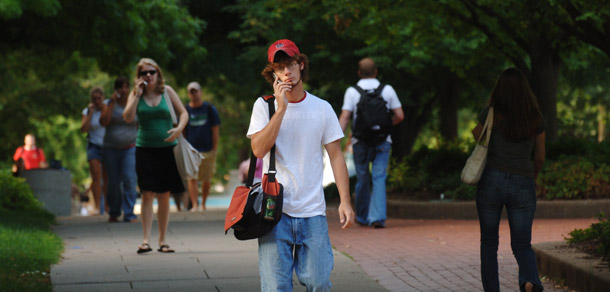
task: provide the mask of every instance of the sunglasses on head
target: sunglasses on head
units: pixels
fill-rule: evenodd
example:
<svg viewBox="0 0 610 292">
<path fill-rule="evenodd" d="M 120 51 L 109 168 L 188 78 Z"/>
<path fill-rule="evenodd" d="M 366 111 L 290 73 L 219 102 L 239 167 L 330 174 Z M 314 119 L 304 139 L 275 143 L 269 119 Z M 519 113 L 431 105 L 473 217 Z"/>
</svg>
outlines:
<svg viewBox="0 0 610 292">
<path fill-rule="evenodd" d="M 152 76 L 156 74 L 158 72 L 155 70 L 151 70 L 147 71 L 140 71 L 139 73 L 139 77 L 146 76 L 150 74 Z"/>
</svg>

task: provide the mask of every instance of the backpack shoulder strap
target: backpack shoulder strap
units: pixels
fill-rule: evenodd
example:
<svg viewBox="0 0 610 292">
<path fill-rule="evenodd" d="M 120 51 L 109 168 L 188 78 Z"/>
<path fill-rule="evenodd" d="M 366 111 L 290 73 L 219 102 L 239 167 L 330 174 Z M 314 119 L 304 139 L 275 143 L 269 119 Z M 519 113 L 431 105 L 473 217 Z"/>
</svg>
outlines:
<svg viewBox="0 0 610 292">
<path fill-rule="evenodd" d="M 381 83 L 376 89 L 375 92 L 376 95 L 381 97 L 381 94 L 383 90 L 386 85 L 386 84 Z"/>
<path fill-rule="evenodd" d="M 361 96 L 365 95 L 365 91 L 359 86 L 358 85 L 354 85 L 353 88 L 357 90 Z"/>
</svg>

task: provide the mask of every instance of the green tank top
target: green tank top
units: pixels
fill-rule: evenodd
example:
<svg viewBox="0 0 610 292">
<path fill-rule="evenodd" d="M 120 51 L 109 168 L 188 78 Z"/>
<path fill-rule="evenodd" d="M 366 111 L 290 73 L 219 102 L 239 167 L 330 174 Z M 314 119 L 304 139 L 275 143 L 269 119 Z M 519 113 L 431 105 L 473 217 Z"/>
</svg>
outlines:
<svg viewBox="0 0 610 292">
<path fill-rule="evenodd" d="M 158 106 L 153 107 L 149 106 L 142 97 L 139 101 L 137 108 L 137 114 L 139 126 L 137 135 L 136 146 L 141 147 L 146 147 L 159 148 L 173 146 L 177 144 L 177 141 L 169 142 L 164 141 L 169 135 L 167 132 L 174 127 L 167 103 L 166 103 L 164 93 L 161 97 L 161 101 Z"/>
</svg>

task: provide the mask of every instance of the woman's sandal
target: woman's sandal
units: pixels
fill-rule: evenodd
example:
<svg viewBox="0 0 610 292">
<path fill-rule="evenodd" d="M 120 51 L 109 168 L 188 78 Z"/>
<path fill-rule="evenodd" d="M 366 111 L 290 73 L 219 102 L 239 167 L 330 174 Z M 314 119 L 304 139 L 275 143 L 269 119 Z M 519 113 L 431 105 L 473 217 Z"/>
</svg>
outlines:
<svg viewBox="0 0 610 292">
<path fill-rule="evenodd" d="M 170 249 L 169 245 L 165 244 L 164 244 L 162 245 L 161 245 L 157 251 L 159 252 L 166 253 L 174 253 L 175 251 L 171 249 Z"/>
<path fill-rule="evenodd" d="M 143 243 L 142 245 L 138 247 L 137 253 L 140 254 L 146 253 L 152 251 L 152 249 L 148 243 Z"/>
</svg>

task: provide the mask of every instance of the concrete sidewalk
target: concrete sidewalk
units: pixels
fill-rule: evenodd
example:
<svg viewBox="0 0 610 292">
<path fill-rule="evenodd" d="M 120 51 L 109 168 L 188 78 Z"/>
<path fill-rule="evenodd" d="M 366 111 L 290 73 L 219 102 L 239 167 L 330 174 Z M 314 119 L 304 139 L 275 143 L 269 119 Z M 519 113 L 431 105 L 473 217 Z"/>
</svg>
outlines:
<svg viewBox="0 0 610 292">
<path fill-rule="evenodd" d="M 142 239 L 142 230 L 141 223 L 107 223 L 107 216 L 75 217 L 58 217 L 59 225 L 54 228 L 55 232 L 64 239 L 65 248 L 61 262 L 51 267 L 51 279 L 55 292 L 74 291 L 206 291 L 220 292 L 260 291 L 260 283 L 258 274 L 257 241 L 237 241 L 230 232 L 225 237 L 223 229 L 225 210 L 214 210 L 203 213 L 172 213 L 166 242 L 177 252 L 173 254 L 165 254 L 157 252 L 157 227 L 155 221 L 151 238 L 152 252 L 142 255 L 135 253 Z M 352 259 L 340 252 L 334 251 L 335 264 L 331 279 L 333 283 L 333 291 L 388 291 L 369 277 Z M 306 291 L 296 281 L 294 291 Z"/>
</svg>

